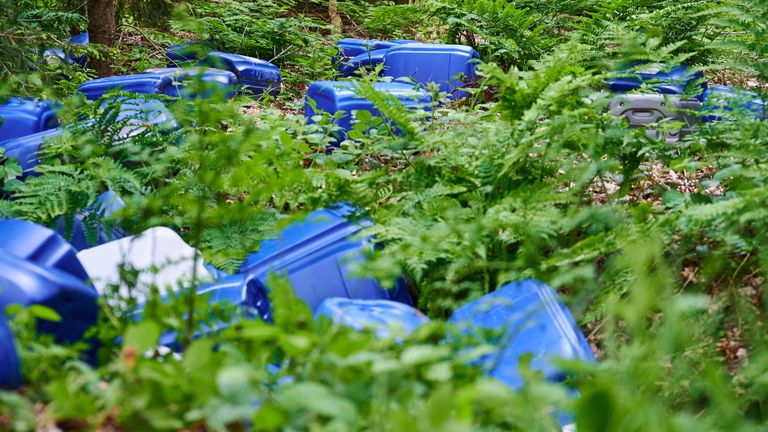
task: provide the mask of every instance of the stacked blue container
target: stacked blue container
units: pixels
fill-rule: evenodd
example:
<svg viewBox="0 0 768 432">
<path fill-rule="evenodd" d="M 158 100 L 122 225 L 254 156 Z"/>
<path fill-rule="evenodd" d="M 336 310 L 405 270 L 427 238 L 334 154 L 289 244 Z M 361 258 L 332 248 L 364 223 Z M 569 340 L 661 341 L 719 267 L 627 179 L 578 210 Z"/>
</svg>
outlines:
<svg viewBox="0 0 768 432">
<path fill-rule="evenodd" d="M 694 128 L 699 119 L 695 113 L 701 108 L 701 93 L 708 86 L 703 77 L 703 72 L 684 66 L 670 68 L 663 65 L 652 64 L 646 65 L 634 64 L 632 71 L 622 73 L 620 76 L 606 80 L 607 88 L 616 93 L 625 93 L 643 89 L 651 93 L 632 94 L 615 98 L 609 107 L 611 114 L 628 119 L 630 127 L 645 128 L 648 136 L 655 139 L 662 139 L 671 144 L 677 143 Z M 681 129 L 660 131 L 654 125 L 662 122 L 672 124 L 683 124 Z"/>
<path fill-rule="evenodd" d="M 563 382 L 566 377 L 560 368 L 551 361 L 556 358 L 581 360 L 591 362 L 596 361 L 585 337 L 576 324 L 570 312 L 558 299 L 557 293 L 550 287 L 537 280 L 524 280 L 507 284 L 497 290 L 463 306 L 456 310 L 450 320 L 469 332 L 473 332 L 483 329 L 492 329 L 503 328 L 506 332 L 500 344 L 501 351 L 495 356 L 486 357 L 482 361 L 483 367 L 488 370 L 489 375 L 516 389 L 523 385 L 523 380 L 519 372 L 518 359 L 528 353 L 532 354 L 531 369 L 542 372 L 545 378 L 554 382 Z"/>
<path fill-rule="evenodd" d="M 475 79 L 475 64 L 479 56 L 475 50 L 468 46 L 454 45 L 427 44 L 404 40 L 392 41 L 380 41 L 357 39 L 342 39 L 337 45 L 339 52 L 339 70 L 343 76 L 352 76 L 358 69 L 381 63 L 383 67 L 383 75 L 402 82 L 375 83 L 376 89 L 393 97 L 409 107 L 429 107 L 432 97 L 423 87 L 431 82 L 437 84 L 441 92 L 447 92 L 454 98 L 464 97 L 468 94 L 460 89 L 464 84 Z M 338 123 L 342 130 L 342 139 L 351 126 L 351 110 L 367 111 L 378 117 L 378 111 L 372 103 L 355 95 L 355 84 L 341 81 L 322 81 L 313 83 L 307 91 L 305 106 L 305 117 L 308 123 L 314 122 L 313 117 L 320 111 L 334 115 L 340 111 L 345 111 Z M 413 84 L 406 84 L 403 79 Z M 310 102 L 314 100 L 314 108 Z"/>
<path fill-rule="evenodd" d="M 732 111 L 735 109 L 741 109 L 751 113 L 756 120 L 764 120 L 766 115 L 766 110 L 765 101 L 756 93 L 730 86 L 710 86 L 703 94 L 702 112 L 704 115 L 701 119 L 702 122 L 711 122 L 721 120 L 723 111 Z"/>
<path fill-rule="evenodd" d="M 673 110 L 664 110 L 670 120 L 681 120 L 688 124 L 693 116 L 688 113 L 680 114 L 680 106 L 685 110 L 701 110 L 702 116 L 696 120 L 703 122 L 721 121 L 723 112 L 741 109 L 749 112 L 758 120 L 764 119 L 764 100 L 756 93 L 730 86 L 715 85 L 710 87 L 704 79 L 703 72 L 684 65 L 670 68 L 659 65 L 649 65 L 635 72 L 628 72 L 619 77 L 606 80 L 607 88 L 616 93 L 625 93 L 638 90 L 644 87 L 656 94 L 632 95 L 627 99 L 622 100 L 622 113 L 632 113 L 634 109 L 640 114 L 638 118 L 648 118 L 648 105 L 666 106 L 666 101 L 660 95 L 672 98 Z M 686 99 L 680 97 L 686 92 L 692 96 Z M 635 124 L 630 117 L 630 124 Z"/>
<path fill-rule="evenodd" d="M 4 241 L 0 245 L 0 285 L 4 286 L 0 294 L 0 310 L 4 310 L 10 304 L 19 304 L 25 306 L 36 304 L 48 306 L 57 312 L 62 318 L 61 322 L 39 321 L 38 331 L 53 334 L 58 342 L 70 343 L 79 340 L 87 329 L 96 323 L 98 313 L 97 294 L 95 289 L 86 283 L 88 276 L 76 256 L 74 249 L 56 233 L 49 229 L 27 221 L 7 219 L 0 221 L 0 237 Z"/>
<path fill-rule="evenodd" d="M 466 92 L 459 90 L 465 83 L 475 81 L 475 65 L 480 56 L 472 47 L 461 45 L 426 44 L 420 43 L 409 43 L 395 46 L 389 49 L 384 56 L 384 76 L 396 78 L 408 77 L 421 84 L 434 83 L 438 84 L 440 91 L 449 93 L 452 97 L 457 98 L 466 97 Z"/>
<path fill-rule="evenodd" d="M 275 96 L 279 94 L 281 89 L 281 75 L 278 67 L 269 62 L 246 56 L 235 54 L 214 51 L 209 53 L 199 61 L 201 64 L 229 71 L 235 74 L 239 80 L 241 91 L 247 94 L 254 95 L 260 95 L 265 93 Z"/>
<path fill-rule="evenodd" d="M 58 123 L 54 109 L 54 105 L 50 101 L 42 100 L 36 100 L 13 97 L 0 105 L 0 141 L 3 141 L 36 133 L 56 127 Z"/>
<path fill-rule="evenodd" d="M 353 266 L 366 260 L 365 254 L 373 251 L 372 238 L 358 238 L 362 229 L 373 224 L 366 218 L 352 219 L 357 211 L 353 207 L 342 204 L 335 207 L 312 212 L 304 221 L 287 226 L 276 239 L 263 242 L 258 251 L 251 254 L 241 266 L 239 273 L 255 276 L 268 287 L 267 278 L 271 273 L 286 276 L 299 297 L 305 301 L 314 312 L 325 298 L 338 297 L 361 299 L 386 299 L 408 304 L 413 303 L 405 286 L 401 282 L 391 291 L 386 290 L 373 278 L 355 276 Z"/>
<path fill-rule="evenodd" d="M 334 60 L 334 63 L 338 63 L 338 69 L 342 77 L 348 77 L 353 75 L 358 69 L 372 66 L 378 64 L 383 63 L 384 56 L 389 49 L 398 45 L 410 43 L 418 43 L 418 41 L 412 40 L 391 40 L 387 41 L 349 38 L 343 38 L 336 44 L 338 55 Z"/>
<path fill-rule="evenodd" d="M 279 68 L 271 63 L 266 61 L 242 55 L 210 50 L 210 46 L 204 42 L 190 42 L 190 43 L 171 46 L 166 50 L 166 56 L 169 60 L 169 67 L 175 67 L 192 63 L 228 71 L 233 73 L 238 78 L 241 92 L 250 95 L 257 95 L 268 94 L 275 96 L 279 94 L 281 89 L 281 76 Z"/>
<path fill-rule="evenodd" d="M 222 89 L 228 97 L 232 97 L 238 84 L 237 77 L 231 72 L 217 69 L 197 68 L 162 68 L 148 70 L 141 74 L 109 77 L 92 80 L 82 84 L 78 90 L 90 100 L 96 100 L 102 97 L 108 90 L 119 89 L 130 92 L 142 94 L 161 94 L 173 97 L 210 97 L 209 92 L 205 92 L 201 95 L 191 92 L 187 87 L 191 81 L 198 78 L 215 89 Z"/>
<path fill-rule="evenodd" d="M 525 280 L 508 284 L 495 291 L 465 305 L 456 310 L 450 320 L 466 332 L 473 333 L 487 329 L 503 329 L 502 339 L 492 342 L 500 349 L 497 353 L 487 355 L 480 359 L 479 364 L 486 374 L 506 384 L 517 391 L 524 383 L 519 367 L 519 357 L 526 355 L 532 355 L 530 367 L 542 373 L 547 381 L 562 382 L 568 377 L 554 362 L 554 358 L 594 362 L 595 358 L 585 337 L 576 324 L 569 310 L 558 300 L 556 291 L 537 280 Z M 399 327 L 406 335 L 429 320 L 420 312 L 412 307 L 383 300 L 376 301 L 332 298 L 324 301 L 316 311 L 316 316 L 328 316 L 338 325 L 344 325 L 359 331 L 369 329 L 381 337 L 390 337 L 393 329 Z M 562 426 L 572 422 L 571 417 L 564 413 L 556 413 Z"/>
<path fill-rule="evenodd" d="M 352 129 L 352 111 L 368 111 L 374 116 L 379 116 L 379 112 L 372 102 L 357 95 L 356 90 L 357 84 L 353 81 L 319 81 L 311 84 L 307 92 L 305 107 L 305 116 L 309 122 L 314 122 L 313 118 L 319 111 L 332 114 L 343 111 L 343 115 L 335 122 L 341 129 L 342 139 L 346 132 Z M 378 91 L 393 97 L 405 106 L 415 109 L 431 110 L 431 96 L 426 92 L 415 87 L 411 84 L 399 82 L 376 82 L 373 87 Z M 314 108 L 309 101 L 314 101 Z"/>
<path fill-rule="evenodd" d="M 120 111 L 114 120 L 118 122 L 126 122 L 126 128 L 118 135 L 127 138 L 149 125 L 156 125 L 171 130 L 178 128 L 178 124 L 164 104 L 155 100 L 143 101 L 135 99 L 126 99 L 120 103 Z M 64 133 L 64 127 L 58 127 L 18 138 L 0 142 L 0 147 L 5 148 L 7 156 L 17 159 L 23 171 L 23 177 L 34 175 L 34 169 L 39 163 L 36 155 L 46 142 Z"/>
<path fill-rule="evenodd" d="M 73 54 L 64 52 L 66 51 L 57 48 L 55 49 L 49 49 L 45 51 L 44 55 L 47 59 L 52 57 L 57 58 L 61 61 L 70 64 L 76 64 L 82 67 L 86 67 L 87 59 L 85 55 L 77 56 Z M 71 37 L 68 41 L 73 44 L 80 45 L 87 45 L 89 42 L 89 33 L 85 32 Z"/>
<path fill-rule="evenodd" d="M 651 90 L 661 94 L 672 95 L 681 95 L 687 90 L 692 91 L 697 89 L 690 88 L 692 85 L 699 84 L 702 90 L 707 89 L 707 83 L 703 80 L 704 76 L 702 71 L 693 69 L 685 65 L 669 68 L 662 65 L 657 65 L 654 64 L 643 66 L 643 69 L 632 72 L 626 72 L 621 76 L 606 80 L 606 84 L 609 90 L 616 93 L 625 93 L 639 89 L 644 85 L 648 85 Z"/>
</svg>

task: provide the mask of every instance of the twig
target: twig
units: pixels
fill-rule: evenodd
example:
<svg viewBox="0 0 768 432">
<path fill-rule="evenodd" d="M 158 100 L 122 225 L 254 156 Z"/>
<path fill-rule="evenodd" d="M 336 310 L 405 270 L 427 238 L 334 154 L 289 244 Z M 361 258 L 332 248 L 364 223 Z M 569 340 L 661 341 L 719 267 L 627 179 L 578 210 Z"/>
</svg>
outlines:
<svg viewBox="0 0 768 432">
<path fill-rule="evenodd" d="M 682 288 L 683 291 L 694 279 L 699 270 L 699 267 L 696 267 L 692 274 L 687 277 L 685 282 Z"/>
<path fill-rule="evenodd" d="M 745 257 L 740 264 L 731 277 L 730 282 L 730 286 L 733 286 L 734 281 L 737 275 L 742 268 L 746 262 L 751 256 L 751 252 L 745 256 Z"/>
<path fill-rule="evenodd" d="M 268 61 L 271 62 L 272 62 L 285 55 L 290 52 L 293 48 L 293 46 L 289 46 L 289 47 L 285 49 L 270 60 Z"/>
<path fill-rule="evenodd" d="M 15 39 L 28 40 L 36 39 L 39 37 L 37 36 L 24 36 L 20 35 L 4 34 L 0 34 L 0 37 L 3 37 L 11 39 Z"/>
<path fill-rule="evenodd" d="M 593 338 L 596 334 L 603 326 L 606 322 L 606 319 L 604 319 L 600 321 L 596 327 L 592 330 L 587 338 L 589 340 L 593 339 Z"/>
</svg>

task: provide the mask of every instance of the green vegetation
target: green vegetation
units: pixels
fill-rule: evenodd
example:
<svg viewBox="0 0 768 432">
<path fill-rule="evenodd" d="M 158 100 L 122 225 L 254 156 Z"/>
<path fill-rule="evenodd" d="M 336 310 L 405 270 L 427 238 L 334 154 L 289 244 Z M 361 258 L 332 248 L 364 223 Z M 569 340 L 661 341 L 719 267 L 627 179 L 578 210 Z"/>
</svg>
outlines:
<svg viewBox="0 0 768 432">
<path fill-rule="evenodd" d="M 401 4 L 339 0 L 340 30 L 330 24 L 327 3 L 285 1 L 265 2 L 218 0 L 210 2 L 120 1 L 117 43 L 111 48 L 84 48 L 90 54 L 111 59 L 122 74 L 163 63 L 163 47 L 187 39 L 207 39 L 215 48 L 272 60 L 282 68 L 286 89 L 277 99 L 185 100 L 169 105 L 182 129 L 171 134 L 150 127 L 127 144 L 115 145 L 115 108 L 85 101 L 73 91 L 88 76 L 76 67 L 49 63 L 39 54 L 45 46 L 78 49 L 59 42 L 86 25 L 82 12 L 73 3 L 5 0 L 0 11 L 0 95 L 23 94 L 55 98 L 65 105 L 65 122 L 88 116 L 94 123 L 69 130 L 47 146 L 37 170 L 46 174 L 20 181 L 18 164 L 0 152 L 1 217 L 21 217 L 51 226 L 62 215 L 74 215 L 109 188 L 129 204 L 115 218 L 92 220 L 91 226 L 119 224 L 132 232 L 160 224 L 174 229 L 216 266 L 231 271 L 263 240 L 308 211 L 345 200 L 365 210 L 376 223 L 369 231 L 384 245 L 360 271 L 390 282 L 397 273 L 407 276 L 421 310 L 438 319 L 398 343 L 317 321 L 284 283 L 271 293 L 275 324 L 243 319 L 227 330 L 189 343 L 196 326 L 212 319 L 236 319 L 239 313 L 185 291 L 164 304 L 154 291 L 142 324 L 134 324 L 129 312 L 136 299 L 109 296 L 93 335 L 101 341 L 98 369 L 79 360 L 82 347 L 63 347 L 33 333 L 34 319 L 52 318 L 36 308 L 17 313 L 13 321 L 27 382 L 21 390 L 0 392 L 0 430 L 26 431 L 55 423 L 63 430 L 289 430 L 338 431 L 558 430 L 552 411 L 573 411 L 579 431 L 643 431 L 764 430 L 768 421 L 768 333 L 764 292 L 768 255 L 768 124 L 737 110 L 725 121 L 704 124 L 675 147 L 652 139 L 606 113 L 609 96 L 601 82 L 619 67 L 643 60 L 703 67 L 711 81 L 754 85 L 760 93 L 768 81 L 766 28 L 768 0 L 721 0 L 567 0 L 432 0 Z M 391 124 L 360 116 L 362 123 L 335 152 L 325 151 L 333 124 L 306 125 L 299 111 L 307 83 L 333 76 L 331 57 L 340 31 L 347 35 L 471 44 L 484 60 L 472 101 L 438 106 L 429 114 L 391 105 L 367 84 L 360 89 L 404 134 L 390 135 Z M 461 304 L 525 276 L 541 279 L 559 290 L 598 352 L 598 364 L 566 364 L 580 398 L 525 369 L 526 387 L 517 394 L 468 365 L 488 347 L 459 334 L 440 320 Z M 184 356 L 148 352 L 166 330 L 178 330 Z"/>
</svg>

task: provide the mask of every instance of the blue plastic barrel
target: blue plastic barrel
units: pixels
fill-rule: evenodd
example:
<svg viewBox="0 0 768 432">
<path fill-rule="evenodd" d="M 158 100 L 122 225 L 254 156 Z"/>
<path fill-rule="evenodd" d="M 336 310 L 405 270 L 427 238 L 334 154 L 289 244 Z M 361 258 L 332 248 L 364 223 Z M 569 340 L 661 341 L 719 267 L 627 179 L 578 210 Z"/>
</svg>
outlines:
<svg viewBox="0 0 768 432">
<path fill-rule="evenodd" d="M 47 227 L 28 221 L 16 219 L 0 219 L 0 249 L 7 253 L 39 265 L 45 268 L 53 268 L 68 273 L 81 281 L 86 281 L 89 277 L 76 255 L 75 249 L 58 234 Z"/>
<path fill-rule="evenodd" d="M 516 389 L 520 388 L 524 382 L 519 370 L 518 359 L 525 354 L 532 354 L 531 369 L 542 372 L 546 379 L 559 383 L 567 378 L 564 372 L 551 361 L 556 358 L 569 359 L 578 359 L 591 362 L 596 361 L 585 337 L 576 324 L 570 312 L 558 299 L 557 293 L 550 287 L 540 281 L 532 280 L 524 280 L 507 284 L 497 290 L 461 307 L 454 312 L 450 321 L 457 324 L 469 333 L 481 329 L 504 329 L 504 337 L 499 343 L 500 352 L 495 356 L 486 356 L 482 361 L 483 366 L 489 371 L 489 375 Z"/>
<path fill-rule="evenodd" d="M 20 166 L 23 172 L 22 177 L 30 175 L 34 175 L 34 169 L 39 163 L 37 154 L 44 145 L 49 141 L 65 132 L 63 127 L 58 127 L 51 129 L 17 138 L 0 142 L 0 146 L 5 149 L 7 157 L 17 159 Z"/>
<path fill-rule="evenodd" d="M 622 76 L 606 80 L 606 84 L 609 90 L 618 93 L 624 93 L 640 89 L 643 84 L 647 84 L 651 90 L 662 94 L 677 95 L 682 93 L 697 81 L 702 80 L 704 76 L 702 71 L 693 69 L 687 66 L 683 65 L 671 68 L 663 65 L 651 64 L 643 66 L 633 65 L 634 69 L 641 68 L 638 70 L 625 72 Z M 701 85 L 702 90 L 707 88 L 706 82 L 702 82 Z"/>
<path fill-rule="evenodd" d="M 437 83 L 441 92 L 446 92 L 455 97 L 464 97 L 467 93 L 460 89 L 476 79 L 476 65 L 479 55 L 473 48 L 463 45 L 454 45 L 410 43 L 395 46 L 387 50 L 383 58 L 384 70 L 384 76 L 399 78 L 407 77 L 420 84 Z"/>
<path fill-rule="evenodd" d="M 262 284 L 255 275 L 243 274 L 224 275 L 216 280 L 202 285 L 197 291 L 197 295 L 210 295 L 210 303 L 222 303 L 240 307 L 245 317 L 259 317 L 267 321 L 272 321 L 271 313 L 266 290 Z M 176 350 L 180 349 L 176 343 L 177 333 L 171 331 L 163 334 L 158 344 Z M 194 336 L 199 337 L 223 329 L 226 325 L 220 322 L 213 322 L 210 326 L 204 325 Z M 133 314 L 135 321 L 141 321 L 146 304 L 142 302 Z M 212 272 L 213 277 L 222 274 L 218 272 Z"/>
<path fill-rule="evenodd" d="M 13 335 L 6 320 L 4 312 L 0 309 L 0 388 L 11 389 L 19 386 L 22 380 L 20 364 L 15 345 Z"/>
<path fill-rule="evenodd" d="M 27 99 L 14 97 L 0 104 L 0 142 L 6 140 L 20 137 L 36 133 L 56 127 L 58 123 L 51 101 Z"/>
<path fill-rule="evenodd" d="M 0 292 L 0 310 L 4 310 L 8 305 L 15 304 L 24 306 L 43 305 L 55 310 L 62 318 L 59 322 L 38 320 L 38 331 L 53 334 L 58 343 L 70 343 L 80 340 L 87 329 L 96 323 L 99 309 L 96 290 L 81 279 L 55 267 L 46 267 L 39 264 L 42 260 L 34 261 L 13 255 L 4 249 L 0 249 L 0 284 L 3 288 Z"/>
<path fill-rule="evenodd" d="M 351 58 L 359 55 L 374 49 L 374 45 L 379 41 L 366 39 L 350 38 L 343 38 L 337 42 L 336 46 L 339 54 L 339 59 Z"/>
<path fill-rule="evenodd" d="M 765 115 L 765 102 L 757 93 L 734 87 L 717 85 L 718 86 L 710 86 L 703 94 L 703 99 L 701 111 L 704 115 L 701 119 L 702 122 L 711 122 L 720 120 L 723 111 L 732 111 L 737 108 L 747 111 L 756 119 L 763 120 Z"/>
<path fill-rule="evenodd" d="M 167 48 L 165 54 L 170 62 L 168 67 L 176 67 L 182 63 L 199 60 L 213 50 L 212 45 L 206 41 L 188 41 L 184 43 L 173 45 Z"/>
<path fill-rule="evenodd" d="M 215 88 L 223 88 L 231 98 L 237 85 L 237 79 L 235 75 L 227 71 L 211 69 L 189 68 L 161 68 L 134 75 L 107 77 L 89 81 L 81 85 L 78 90 L 90 100 L 96 100 L 100 98 L 108 91 L 114 89 L 121 89 L 125 91 L 141 94 L 162 94 L 173 97 L 195 97 L 208 95 L 196 95 L 187 91 L 185 82 L 198 77 L 204 82 Z"/>
<path fill-rule="evenodd" d="M 380 116 L 378 109 L 369 101 L 357 95 L 355 91 L 357 84 L 352 81 L 319 81 L 311 84 L 307 92 L 304 116 L 310 124 L 314 121 L 312 117 L 319 111 L 325 112 L 332 115 L 340 111 L 346 113 L 337 120 L 337 125 L 345 132 L 352 129 L 352 111 L 368 111 L 375 117 Z M 413 84 L 397 82 L 379 82 L 374 84 L 374 88 L 378 91 L 393 97 L 405 106 L 414 109 L 420 108 L 429 111 L 431 110 L 431 95 L 424 90 L 415 88 Z M 314 100 L 315 108 L 308 101 Z"/>
<path fill-rule="evenodd" d="M 337 42 L 336 46 L 338 53 L 338 57 L 335 61 L 341 61 L 358 56 L 372 50 L 379 50 L 388 49 L 398 45 L 409 43 L 418 43 L 418 41 L 401 39 L 389 40 L 379 40 L 350 38 L 343 38 Z"/>
<path fill-rule="evenodd" d="M 388 47 L 387 49 L 372 50 L 351 58 L 343 62 L 340 62 L 338 68 L 339 72 L 342 77 L 351 77 L 360 69 L 370 68 L 376 65 L 383 63 L 385 55 L 388 51 Z"/>
<path fill-rule="evenodd" d="M 247 94 L 254 95 L 260 95 L 265 93 L 275 96 L 280 93 L 281 87 L 281 76 L 279 68 L 270 62 L 242 55 L 214 51 L 208 53 L 205 57 L 200 60 L 200 64 L 220 69 L 226 70 L 235 74 L 239 81 L 242 91 Z"/>
<path fill-rule="evenodd" d="M 405 335 L 409 334 L 430 320 L 422 312 L 406 304 L 387 300 L 364 300 L 344 298 L 330 298 L 323 301 L 315 312 L 315 317 L 324 316 L 331 318 L 336 325 L 343 325 L 358 331 L 369 329 L 380 337 L 389 337 L 394 329 L 399 329 Z"/>
<path fill-rule="evenodd" d="M 303 221 L 287 226 L 275 240 L 264 241 L 257 252 L 251 253 L 241 267 L 238 273 L 256 276 L 263 284 L 267 285 L 267 278 L 272 273 L 286 276 L 299 297 L 307 303 L 312 311 L 316 310 L 322 301 L 331 297 L 377 300 L 393 300 L 408 304 L 413 303 L 406 288 L 401 283 L 392 291 L 385 290 L 375 279 L 354 275 L 352 267 L 366 259 L 366 253 L 373 250 L 372 238 L 358 238 L 360 231 L 373 223 L 368 218 L 352 219 L 355 209 L 343 204 L 336 207 L 312 212 Z"/>
<path fill-rule="evenodd" d="M 144 101 L 136 99 L 124 99 L 119 106 L 119 112 L 115 118 L 116 122 L 126 122 L 125 127 L 117 134 L 118 138 L 128 138 L 143 131 L 149 125 L 157 126 L 166 131 L 172 131 L 178 129 L 178 124 L 166 106 L 158 100 L 152 100 Z M 17 159 L 23 171 L 22 177 L 36 174 L 33 169 L 40 163 L 36 155 L 45 145 L 48 141 L 62 134 L 65 130 L 62 126 L 22 137 L 0 142 L 0 147 L 5 148 L 7 157 Z M 89 120 L 80 124 L 89 124 Z"/>
</svg>

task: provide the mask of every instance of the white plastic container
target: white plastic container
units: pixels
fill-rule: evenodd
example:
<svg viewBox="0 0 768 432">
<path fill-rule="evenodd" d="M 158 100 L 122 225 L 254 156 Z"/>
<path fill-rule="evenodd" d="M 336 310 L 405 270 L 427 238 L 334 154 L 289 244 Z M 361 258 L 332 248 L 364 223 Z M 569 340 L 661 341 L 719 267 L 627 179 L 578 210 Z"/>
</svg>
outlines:
<svg viewBox="0 0 768 432">
<path fill-rule="evenodd" d="M 210 275 L 203 265 L 203 261 L 199 251 L 186 244 L 178 234 L 166 227 L 153 227 L 136 236 L 130 236 L 81 251 L 77 256 L 90 277 L 99 294 L 103 294 L 110 285 L 119 285 L 119 293 L 124 296 L 129 295 L 129 287 L 120 280 L 120 267 L 123 263 L 128 267 L 139 271 L 137 290 L 133 293 L 138 301 L 143 301 L 148 287 L 155 284 L 163 292 L 174 291 L 192 282 L 194 277 L 200 280 L 210 279 Z"/>
</svg>

